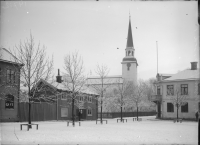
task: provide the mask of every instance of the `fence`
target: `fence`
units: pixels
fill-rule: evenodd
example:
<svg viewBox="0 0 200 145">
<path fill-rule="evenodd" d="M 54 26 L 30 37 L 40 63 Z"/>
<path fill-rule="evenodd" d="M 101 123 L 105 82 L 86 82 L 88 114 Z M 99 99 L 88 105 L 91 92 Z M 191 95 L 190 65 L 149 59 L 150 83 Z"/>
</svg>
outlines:
<svg viewBox="0 0 200 145">
<path fill-rule="evenodd" d="M 121 112 L 107 112 L 105 113 L 106 112 L 102 113 L 102 117 L 104 118 L 116 118 L 121 117 Z M 137 116 L 137 112 L 123 112 L 122 115 L 124 117 L 136 117 Z M 156 112 L 138 112 L 138 116 L 152 116 L 156 115 Z M 101 117 L 101 113 L 98 113 L 98 118 L 100 118 Z"/>
<path fill-rule="evenodd" d="M 34 103 L 32 104 L 31 105 L 31 120 L 34 121 L 39 121 L 56 120 L 57 118 L 57 114 L 56 114 L 57 112 L 56 103 L 51 104 L 47 103 Z M 28 121 L 28 114 L 29 108 L 28 103 L 19 103 L 19 121 L 21 122 Z"/>
</svg>

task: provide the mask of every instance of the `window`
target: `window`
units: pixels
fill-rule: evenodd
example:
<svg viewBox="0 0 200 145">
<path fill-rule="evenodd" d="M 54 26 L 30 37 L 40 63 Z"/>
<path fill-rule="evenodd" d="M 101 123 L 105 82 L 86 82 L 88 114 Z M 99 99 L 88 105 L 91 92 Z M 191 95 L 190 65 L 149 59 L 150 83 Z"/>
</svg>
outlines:
<svg viewBox="0 0 200 145">
<path fill-rule="evenodd" d="M 88 102 L 92 103 L 92 96 L 88 96 Z"/>
<path fill-rule="evenodd" d="M 174 95 L 174 86 L 172 85 L 167 85 L 167 95 Z"/>
<path fill-rule="evenodd" d="M 5 109 L 14 109 L 14 96 L 9 94 L 7 95 L 6 96 L 5 105 Z"/>
<path fill-rule="evenodd" d="M 181 106 L 181 112 L 188 112 L 188 103 L 184 104 L 186 105 Z"/>
<path fill-rule="evenodd" d="M 7 69 L 6 76 L 7 83 L 16 83 L 15 79 L 16 79 L 15 75 L 17 74 L 12 70 L 11 69 Z"/>
<path fill-rule="evenodd" d="M 0 67 L 0 83 L 2 83 L 2 79 L 1 81 L 2 75 L 1 77 L 2 73 L 2 69 Z"/>
<path fill-rule="evenodd" d="M 15 83 L 15 72 L 13 71 L 11 71 L 11 83 Z"/>
<path fill-rule="evenodd" d="M 198 95 L 200 95 L 200 82 L 198 85 Z"/>
<path fill-rule="evenodd" d="M 68 117 L 68 108 L 61 108 L 61 117 Z"/>
<path fill-rule="evenodd" d="M 87 109 L 87 114 L 88 116 L 92 116 L 92 109 L 90 108 Z"/>
<path fill-rule="evenodd" d="M 11 83 L 11 70 L 9 69 L 7 69 L 6 77 L 7 79 L 6 78 L 7 82 L 7 83 Z"/>
<path fill-rule="evenodd" d="M 167 103 L 167 112 L 174 112 L 174 105 L 171 103 Z"/>
<path fill-rule="evenodd" d="M 181 84 L 181 95 L 188 95 L 188 85 L 186 84 Z"/>
<path fill-rule="evenodd" d="M 61 100 L 67 100 L 67 94 L 66 93 L 62 93 L 61 96 Z"/>
<path fill-rule="evenodd" d="M 82 102 L 84 101 L 84 97 L 83 96 L 79 96 L 79 101 Z"/>
<path fill-rule="evenodd" d="M 200 112 L 200 101 L 198 104 L 198 109 Z"/>
<path fill-rule="evenodd" d="M 157 88 L 157 95 L 161 95 L 161 89 L 159 85 Z"/>
</svg>

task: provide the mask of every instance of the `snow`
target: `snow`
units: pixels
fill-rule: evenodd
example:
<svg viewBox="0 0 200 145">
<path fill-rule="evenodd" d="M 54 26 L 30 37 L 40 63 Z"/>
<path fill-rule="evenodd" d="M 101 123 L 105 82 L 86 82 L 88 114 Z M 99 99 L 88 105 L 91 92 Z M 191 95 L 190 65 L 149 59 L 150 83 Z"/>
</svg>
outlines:
<svg viewBox="0 0 200 145">
<path fill-rule="evenodd" d="M 131 120 L 133 118 L 125 118 L 128 119 L 128 123 L 117 122 L 116 118 L 114 119 L 107 119 L 109 124 L 99 124 L 101 123 L 96 124 L 96 121 L 82 121 L 80 127 L 77 122 L 74 128 L 70 123 L 69 127 L 65 121 L 54 121 L 36 122 L 32 123 L 39 123 L 39 128 L 40 129 L 36 130 L 36 126 L 32 126 L 34 127 L 28 131 L 26 126 L 23 126 L 22 132 L 20 129 L 20 123 L 1 123 L 1 140 L 2 144 L 74 144 L 78 145 L 85 144 L 198 144 L 198 123 L 190 121 L 184 121 L 181 123 L 175 123 L 171 120 L 159 120 L 155 119 L 155 115 L 150 117 L 142 117 L 143 120 L 139 122 Z"/>
</svg>

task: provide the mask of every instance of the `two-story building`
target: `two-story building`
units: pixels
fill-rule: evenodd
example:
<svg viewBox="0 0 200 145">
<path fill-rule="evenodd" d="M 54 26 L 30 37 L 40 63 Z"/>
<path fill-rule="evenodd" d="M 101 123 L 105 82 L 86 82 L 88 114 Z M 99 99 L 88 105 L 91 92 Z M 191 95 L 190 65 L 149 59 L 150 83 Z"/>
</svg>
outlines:
<svg viewBox="0 0 200 145">
<path fill-rule="evenodd" d="M 179 118 L 188 119 L 195 119 L 195 113 L 199 110 L 200 106 L 200 84 L 199 73 L 199 69 L 197 69 L 197 62 L 191 62 L 191 67 L 192 68 L 181 71 L 176 74 L 170 75 L 172 74 L 157 74 L 157 79 L 156 86 L 157 88 L 156 95 L 152 96 L 151 100 L 157 104 L 157 118 L 161 118 L 165 119 L 176 118 L 177 116 L 177 110 L 176 103 L 177 103 L 181 104 L 178 110 L 178 114 Z"/>
<path fill-rule="evenodd" d="M 16 63 L 16 59 L 8 50 L 4 48 L 0 48 L 0 115 L 1 121 L 17 121 L 19 120 L 18 107 L 19 96 L 20 84 L 20 69 L 22 66 L 22 64 Z"/>
<path fill-rule="evenodd" d="M 71 120 L 72 118 L 72 92 L 67 89 L 67 88 L 61 80 L 61 76 L 58 74 L 56 81 L 52 82 L 46 81 L 42 79 L 38 82 L 36 87 L 38 87 L 39 92 L 34 92 L 37 93 L 33 98 L 32 100 L 36 103 L 48 102 L 54 104 L 56 104 L 56 119 L 59 120 Z M 78 118 L 79 120 L 79 115 L 81 120 L 93 120 L 97 119 L 98 111 L 98 97 L 99 95 L 94 92 L 86 86 L 83 86 L 74 99 L 75 100 L 74 105 L 74 114 L 77 120 Z M 42 85 L 42 89 L 40 89 L 41 87 Z"/>
</svg>

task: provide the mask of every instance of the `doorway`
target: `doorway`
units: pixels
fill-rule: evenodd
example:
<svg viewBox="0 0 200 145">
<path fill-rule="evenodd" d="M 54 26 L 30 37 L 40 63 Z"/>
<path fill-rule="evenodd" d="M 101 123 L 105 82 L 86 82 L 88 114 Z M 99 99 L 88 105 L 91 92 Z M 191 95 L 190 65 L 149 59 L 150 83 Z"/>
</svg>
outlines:
<svg viewBox="0 0 200 145">
<path fill-rule="evenodd" d="M 79 120 L 79 116 L 80 114 L 80 119 L 83 120 L 87 119 L 86 118 L 86 109 L 76 109 L 76 114 L 78 117 Z"/>
<path fill-rule="evenodd" d="M 159 101 L 157 103 L 157 108 L 158 112 L 157 110 L 158 116 L 156 117 L 161 118 L 161 105 Z"/>
</svg>

